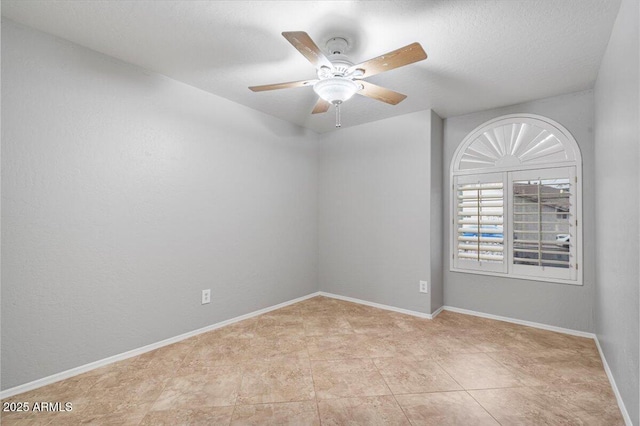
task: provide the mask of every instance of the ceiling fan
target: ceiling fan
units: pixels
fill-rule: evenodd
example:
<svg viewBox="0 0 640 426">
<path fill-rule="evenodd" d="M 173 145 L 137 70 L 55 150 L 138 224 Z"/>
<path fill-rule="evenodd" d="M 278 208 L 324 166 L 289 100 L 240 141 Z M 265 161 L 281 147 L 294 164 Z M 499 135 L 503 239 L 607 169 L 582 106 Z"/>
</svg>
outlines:
<svg viewBox="0 0 640 426">
<path fill-rule="evenodd" d="M 317 68 L 317 79 L 281 83 L 248 87 L 252 91 L 257 92 L 297 87 L 312 86 L 319 98 L 311 114 L 326 113 L 332 103 L 336 108 L 336 127 L 340 127 L 340 105 L 357 93 L 388 104 L 395 105 L 405 99 L 406 95 L 384 88 L 363 80 L 368 77 L 426 59 L 427 55 L 420 44 L 416 42 L 355 65 L 344 55 L 350 45 L 346 39 L 339 37 L 331 38 L 325 45 L 330 54 L 326 57 L 306 32 L 297 31 L 295 32 L 283 32 L 282 35 L 306 58 Z"/>
</svg>

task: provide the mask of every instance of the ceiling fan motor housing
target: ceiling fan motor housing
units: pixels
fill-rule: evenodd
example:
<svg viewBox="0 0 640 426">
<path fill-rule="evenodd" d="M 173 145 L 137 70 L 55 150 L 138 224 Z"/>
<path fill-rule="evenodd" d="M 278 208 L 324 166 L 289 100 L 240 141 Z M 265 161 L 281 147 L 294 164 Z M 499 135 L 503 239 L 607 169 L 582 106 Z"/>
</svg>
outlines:
<svg viewBox="0 0 640 426">
<path fill-rule="evenodd" d="M 334 54 L 327 57 L 331 62 L 334 68 L 333 72 L 333 76 L 337 76 L 341 77 L 346 76 L 348 69 L 354 65 L 344 54 Z"/>
<path fill-rule="evenodd" d="M 347 71 L 353 64 L 347 57 L 345 54 L 349 48 L 349 43 L 345 38 L 339 37 L 333 37 L 327 41 L 325 46 L 328 53 L 328 58 L 333 66 L 333 76 L 342 77 L 346 75 Z"/>
</svg>

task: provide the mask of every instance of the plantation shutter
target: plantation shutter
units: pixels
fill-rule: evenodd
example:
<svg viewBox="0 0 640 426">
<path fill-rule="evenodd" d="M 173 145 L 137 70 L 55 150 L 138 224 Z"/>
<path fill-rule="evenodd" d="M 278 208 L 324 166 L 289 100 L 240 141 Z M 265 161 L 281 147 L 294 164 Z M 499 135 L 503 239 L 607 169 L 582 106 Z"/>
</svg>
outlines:
<svg viewBox="0 0 640 426">
<path fill-rule="evenodd" d="M 505 230 L 505 181 L 504 174 L 500 173 L 477 175 L 471 177 L 460 176 L 455 179 L 454 188 L 456 195 L 455 209 L 454 214 L 455 239 L 454 262 L 457 267 L 497 272 L 504 272 L 506 267 L 504 234 Z"/>
<path fill-rule="evenodd" d="M 576 271 L 575 253 L 578 236 L 576 231 L 575 180 L 575 169 L 570 167 L 564 168 L 542 169 L 510 173 L 509 183 L 511 190 L 510 194 L 512 239 L 509 250 L 512 254 L 512 269 L 514 274 L 532 275 L 550 278 L 575 279 Z"/>
<path fill-rule="evenodd" d="M 542 116 L 531 114 L 511 114 L 489 120 L 468 133 L 456 150 L 451 161 L 450 212 L 450 271 L 457 272 L 577 285 L 583 284 L 582 201 L 582 161 L 578 143 L 568 130 L 559 123 Z"/>
</svg>

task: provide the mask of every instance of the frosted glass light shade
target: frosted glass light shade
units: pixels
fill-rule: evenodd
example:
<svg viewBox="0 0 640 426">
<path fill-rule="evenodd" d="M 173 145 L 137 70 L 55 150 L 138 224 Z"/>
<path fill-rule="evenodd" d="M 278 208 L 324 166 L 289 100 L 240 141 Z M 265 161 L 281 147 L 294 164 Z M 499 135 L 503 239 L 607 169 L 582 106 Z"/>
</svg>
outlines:
<svg viewBox="0 0 640 426">
<path fill-rule="evenodd" d="M 323 99 L 333 104 L 341 103 L 351 98 L 360 88 L 358 84 L 352 80 L 340 77 L 335 77 L 318 81 L 313 88 L 316 93 Z"/>
</svg>

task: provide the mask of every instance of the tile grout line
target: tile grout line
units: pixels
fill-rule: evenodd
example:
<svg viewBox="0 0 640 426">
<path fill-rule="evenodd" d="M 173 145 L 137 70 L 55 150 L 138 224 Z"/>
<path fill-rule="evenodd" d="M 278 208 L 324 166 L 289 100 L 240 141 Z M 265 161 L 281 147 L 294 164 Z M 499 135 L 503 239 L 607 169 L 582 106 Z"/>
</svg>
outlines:
<svg viewBox="0 0 640 426">
<path fill-rule="evenodd" d="M 464 392 L 468 395 L 492 418 L 500 425 L 502 425 L 489 411 L 472 396 L 466 388 L 453 377 L 451 373 L 444 368 L 436 358 L 435 360 L 436 364 L 455 382 L 457 383 Z"/>
<path fill-rule="evenodd" d="M 232 412 L 230 417 L 229 420 L 229 426 L 232 424 L 234 415 L 235 415 L 236 409 L 238 405 L 238 401 L 242 387 L 242 383 L 244 379 L 245 370 L 245 366 L 241 364 L 241 370 L 240 379 L 238 383 L 238 386 Z M 249 338 L 253 340 L 253 337 Z"/>
<path fill-rule="evenodd" d="M 320 426 L 322 425 L 322 419 L 320 414 L 318 397 L 317 393 L 317 389 L 315 383 L 315 379 L 313 373 L 312 361 L 309 349 L 308 337 L 305 332 L 304 339 L 308 357 L 309 357 L 309 367 L 311 375 L 312 382 L 314 389 L 314 399 L 316 407 L 316 412 L 318 417 L 318 421 Z M 303 329 L 304 327 L 304 315 L 302 315 L 303 321 Z"/>
<path fill-rule="evenodd" d="M 167 386 L 170 382 L 174 380 L 176 374 L 182 367 L 185 361 L 191 352 L 195 350 L 195 343 L 191 345 L 191 349 L 187 351 L 180 362 L 178 367 L 172 374 L 171 378 L 167 382 L 163 384 L 162 388 L 157 397 L 151 403 L 148 410 L 145 413 L 145 414 L 137 425 L 139 426 L 143 423 L 145 418 L 151 413 L 153 407 L 158 400 L 162 395 Z M 167 347 L 171 345 L 167 345 Z M 157 350 L 162 348 L 158 348 Z"/>
<path fill-rule="evenodd" d="M 143 422 L 145 417 L 151 412 L 153 407 L 158 400 L 162 395 L 168 384 L 174 380 L 178 371 L 181 369 L 185 361 L 191 352 L 195 350 L 195 343 L 191 345 L 191 349 L 184 355 L 179 365 L 178 369 L 174 370 L 171 379 L 166 382 L 163 386 L 161 391 L 158 396 L 150 406 L 149 410 L 147 412 L 140 422 L 139 425 Z"/>
<path fill-rule="evenodd" d="M 319 423 L 321 426 L 322 422 L 319 410 L 315 380 L 313 376 L 312 364 L 311 357 L 309 351 L 307 339 L 308 336 L 306 334 L 304 325 L 305 323 L 304 315 L 301 310 L 298 314 L 301 320 L 303 329 L 302 340 L 303 338 L 305 349 L 307 354 L 309 366 L 309 373 L 311 377 L 314 394 L 314 398 L 313 399 L 315 403 L 316 407 L 316 411 L 318 418 Z"/>
<path fill-rule="evenodd" d="M 440 368 L 455 382 L 458 386 L 478 404 L 484 411 L 500 425 L 502 426 L 502 425 L 489 411 L 472 396 L 466 388 L 453 377 L 451 373 L 444 368 L 437 359 L 433 359 L 438 366 Z"/>
<path fill-rule="evenodd" d="M 313 373 L 312 361 L 311 358 L 308 345 L 307 337 L 305 334 L 304 338 L 306 351 L 309 358 L 309 370 L 311 375 L 312 383 L 314 390 L 314 398 L 319 424 L 322 425 L 322 419 L 320 415 L 319 404 L 317 393 L 317 389 L 315 383 L 315 379 Z"/>
<path fill-rule="evenodd" d="M 437 358 L 434 358 L 433 360 L 439 368 L 447 374 L 462 390 L 466 391 L 466 388 L 459 383 L 453 376 L 453 375 L 443 367 L 440 363 Z"/>
<path fill-rule="evenodd" d="M 406 419 L 410 425 L 411 425 L 415 424 L 412 422 L 404 409 L 397 399 L 395 394 L 392 390 L 384 376 L 380 371 L 373 358 L 370 357 L 369 359 L 376 369 L 376 370 L 383 380 L 389 391 L 393 397 L 395 402 L 401 410 Z"/>
<path fill-rule="evenodd" d="M 492 413 L 473 396 L 469 391 L 465 389 L 465 393 L 471 397 L 484 411 L 500 425 L 502 426 L 502 423 L 495 418 Z"/>
</svg>

